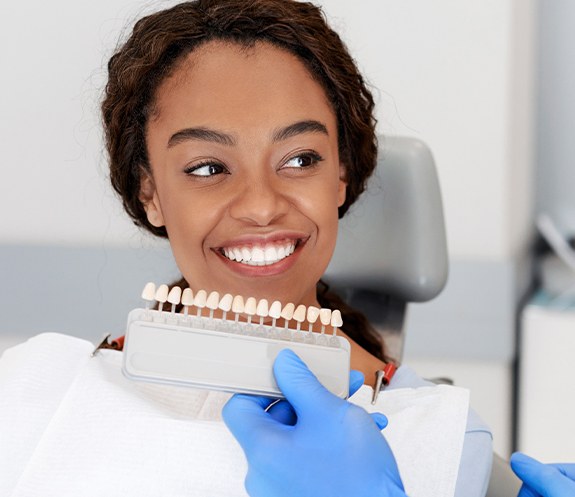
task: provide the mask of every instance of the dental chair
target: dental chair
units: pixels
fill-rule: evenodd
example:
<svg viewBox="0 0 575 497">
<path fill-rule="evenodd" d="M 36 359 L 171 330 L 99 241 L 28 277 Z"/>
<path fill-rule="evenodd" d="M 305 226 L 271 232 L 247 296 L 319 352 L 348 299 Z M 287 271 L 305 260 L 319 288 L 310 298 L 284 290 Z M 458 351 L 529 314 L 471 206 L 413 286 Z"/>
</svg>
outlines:
<svg viewBox="0 0 575 497">
<path fill-rule="evenodd" d="M 448 256 L 441 194 L 433 157 L 428 147 L 421 140 L 405 137 L 380 137 L 378 164 L 368 188 L 340 222 L 337 246 L 325 276 L 327 283 L 339 293 L 349 304 L 363 312 L 385 339 L 390 355 L 400 362 L 403 354 L 404 335 L 403 330 L 408 302 L 428 302 L 442 291 L 447 281 L 448 271 Z M 492 473 L 486 497 L 516 497 L 521 483 L 503 459 L 494 453 Z M 435 382 L 446 382 L 443 378 Z"/>
</svg>

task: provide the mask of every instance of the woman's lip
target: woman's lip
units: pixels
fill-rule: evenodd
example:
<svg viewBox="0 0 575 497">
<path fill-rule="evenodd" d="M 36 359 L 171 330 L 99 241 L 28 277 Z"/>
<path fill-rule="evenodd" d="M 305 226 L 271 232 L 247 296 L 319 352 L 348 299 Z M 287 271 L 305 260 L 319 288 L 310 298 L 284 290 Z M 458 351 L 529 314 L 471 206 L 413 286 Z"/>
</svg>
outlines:
<svg viewBox="0 0 575 497">
<path fill-rule="evenodd" d="M 218 249 L 214 249 L 213 251 L 227 267 L 235 273 L 242 276 L 253 277 L 273 276 L 285 272 L 293 266 L 297 260 L 308 238 L 307 236 L 306 239 L 297 244 L 295 250 L 291 255 L 272 264 L 259 266 L 253 266 L 230 260 Z M 247 243 L 243 242 L 245 246 Z"/>
</svg>

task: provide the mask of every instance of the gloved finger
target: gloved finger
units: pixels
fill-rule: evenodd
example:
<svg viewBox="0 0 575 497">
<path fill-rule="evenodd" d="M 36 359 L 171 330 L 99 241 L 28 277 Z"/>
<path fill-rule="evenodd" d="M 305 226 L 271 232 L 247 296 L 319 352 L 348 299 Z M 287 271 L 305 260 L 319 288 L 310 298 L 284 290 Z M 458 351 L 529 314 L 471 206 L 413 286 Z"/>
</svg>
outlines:
<svg viewBox="0 0 575 497">
<path fill-rule="evenodd" d="M 388 419 L 384 414 L 376 412 L 377 413 L 371 413 L 371 416 L 380 431 L 384 429 L 388 424 Z"/>
<path fill-rule="evenodd" d="M 561 472 L 558 468 L 548 464 L 544 464 L 522 453 L 514 453 L 511 458 L 511 468 L 525 484 L 530 489 L 544 497 L 561 497 L 575 494 L 575 482 Z"/>
<path fill-rule="evenodd" d="M 266 397 L 240 394 L 236 394 L 229 399 L 222 409 L 222 417 L 229 430 L 238 441 L 246 453 L 252 444 L 257 445 L 259 438 L 268 436 L 269 431 L 277 427 L 278 423 L 265 410 L 270 403 L 270 399 Z"/>
<path fill-rule="evenodd" d="M 325 409 L 329 411 L 336 408 L 343 400 L 329 392 L 318 380 L 303 361 L 290 349 L 283 349 L 279 353 L 274 362 L 274 376 L 279 387 L 286 398 L 293 407 L 299 419 L 304 412 L 317 412 L 318 409 Z"/>
<path fill-rule="evenodd" d="M 523 484 L 517 496 L 518 497 L 543 497 L 538 493 L 537 493 L 531 489 L 525 484 Z"/>
<path fill-rule="evenodd" d="M 575 480 L 575 463 L 555 463 L 550 465 L 556 468 L 563 474 L 568 477 L 572 480 Z"/>
<path fill-rule="evenodd" d="M 285 400 L 280 400 L 270 406 L 267 410 L 268 414 L 276 421 L 285 425 L 291 426 L 295 425 L 297 421 L 297 417 L 295 412 L 293 408 L 289 402 Z"/>
<path fill-rule="evenodd" d="M 350 370 L 349 391 L 350 398 L 364 383 L 364 375 L 360 371 L 354 370 Z"/>
</svg>

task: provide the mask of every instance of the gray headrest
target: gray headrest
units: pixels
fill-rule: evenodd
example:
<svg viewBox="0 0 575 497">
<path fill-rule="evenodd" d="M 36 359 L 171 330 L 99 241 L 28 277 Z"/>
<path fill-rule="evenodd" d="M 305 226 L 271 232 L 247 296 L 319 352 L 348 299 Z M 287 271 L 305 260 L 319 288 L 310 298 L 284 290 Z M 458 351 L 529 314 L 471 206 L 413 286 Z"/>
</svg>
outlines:
<svg viewBox="0 0 575 497">
<path fill-rule="evenodd" d="M 336 285 L 378 291 L 409 302 L 423 302 L 433 298 L 445 287 L 448 271 L 448 259 L 443 210 L 439 184 L 433 158 L 428 147 L 418 139 L 403 137 L 387 137 L 380 140 L 380 149 L 377 168 L 366 191 L 340 222 L 338 240 L 334 256 L 326 273 L 327 281 Z"/>
</svg>

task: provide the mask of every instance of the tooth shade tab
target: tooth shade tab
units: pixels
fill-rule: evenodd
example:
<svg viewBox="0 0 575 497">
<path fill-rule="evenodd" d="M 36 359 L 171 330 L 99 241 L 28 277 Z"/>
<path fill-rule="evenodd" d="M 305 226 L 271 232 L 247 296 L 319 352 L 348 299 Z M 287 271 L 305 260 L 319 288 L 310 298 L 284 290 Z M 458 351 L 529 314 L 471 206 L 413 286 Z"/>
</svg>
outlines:
<svg viewBox="0 0 575 497">
<path fill-rule="evenodd" d="M 237 295 L 233 298 L 232 307 L 232 312 L 239 314 L 244 312 L 244 310 L 245 306 L 243 297 L 241 295 Z"/>
<path fill-rule="evenodd" d="M 155 293 L 155 300 L 160 303 L 164 303 L 167 301 L 169 289 L 167 284 L 161 284 L 157 289 Z"/>
<path fill-rule="evenodd" d="M 343 323 L 341 313 L 339 310 L 333 310 L 331 318 L 331 323 L 329 324 L 335 328 L 339 328 L 341 327 Z"/>
<path fill-rule="evenodd" d="M 155 283 L 151 282 L 147 282 L 142 292 L 141 297 L 144 300 L 150 302 L 155 300 L 155 296 L 156 288 Z"/>
<path fill-rule="evenodd" d="M 174 286 L 170 291 L 168 295 L 167 300 L 170 304 L 177 305 L 180 303 L 182 293 L 182 289 L 178 286 Z"/>
<path fill-rule="evenodd" d="M 219 300 L 220 300 L 218 291 L 212 291 L 209 295 L 206 301 L 206 307 L 211 310 L 214 310 L 218 308 Z"/>
<path fill-rule="evenodd" d="M 325 326 L 329 326 L 331 324 L 331 320 L 332 310 L 327 308 L 322 308 L 319 315 L 321 323 Z"/>
<path fill-rule="evenodd" d="M 293 316 L 295 308 L 295 304 L 291 303 L 287 303 L 282 310 L 280 315 L 283 319 L 287 320 L 291 320 Z"/>
<path fill-rule="evenodd" d="M 293 315 L 293 319 L 299 323 L 301 323 L 305 321 L 306 315 L 306 306 L 302 304 L 300 304 L 295 310 L 295 311 Z"/>
<path fill-rule="evenodd" d="M 194 306 L 201 308 L 205 307 L 207 299 L 207 292 L 204 290 L 199 290 L 196 294 L 194 300 Z"/>
<path fill-rule="evenodd" d="M 313 324 L 317 321 L 318 317 L 319 317 L 320 309 L 314 306 L 309 306 L 307 309 L 307 321 L 312 324 Z"/>
<path fill-rule="evenodd" d="M 269 313 L 268 301 L 266 299 L 262 299 L 257 303 L 256 314 L 260 317 L 267 317 Z"/>
<path fill-rule="evenodd" d="M 229 312 L 232 309 L 233 297 L 232 295 L 228 293 L 223 296 L 218 305 L 219 309 L 225 312 Z"/>
<path fill-rule="evenodd" d="M 257 306 L 257 302 L 255 298 L 254 297 L 250 297 L 245 301 L 244 313 L 248 315 L 248 316 L 252 316 L 256 314 Z"/>
<path fill-rule="evenodd" d="M 281 314 L 282 307 L 280 301 L 277 300 L 272 303 L 268 313 L 271 318 L 276 319 L 280 318 Z"/>
<path fill-rule="evenodd" d="M 194 303 L 193 293 L 191 289 L 189 288 L 185 288 L 182 293 L 181 302 L 184 306 L 192 306 Z"/>
</svg>

